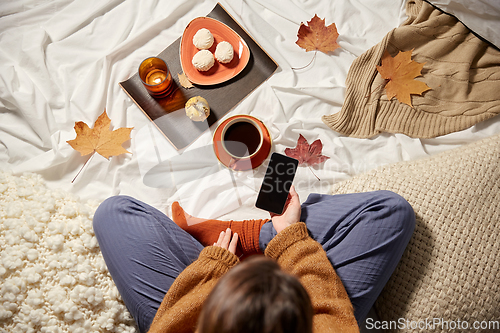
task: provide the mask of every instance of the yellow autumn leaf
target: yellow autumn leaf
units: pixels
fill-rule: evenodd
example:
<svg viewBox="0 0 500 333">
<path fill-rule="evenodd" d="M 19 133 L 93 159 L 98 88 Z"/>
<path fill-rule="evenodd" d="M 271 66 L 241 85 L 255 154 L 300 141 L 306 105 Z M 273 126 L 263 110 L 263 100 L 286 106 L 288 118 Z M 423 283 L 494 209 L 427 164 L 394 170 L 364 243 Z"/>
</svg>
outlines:
<svg viewBox="0 0 500 333">
<path fill-rule="evenodd" d="M 387 97 L 389 100 L 395 97 L 401 102 L 413 107 L 411 100 L 411 95 L 416 94 L 420 95 L 424 92 L 431 89 L 423 82 L 414 79 L 416 77 L 421 75 L 421 71 L 425 63 L 421 63 L 411 60 L 411 56 L 412 50 L 404 52 L 399 52 L 395 57 L 391 57 L 387 50 L 382 57 L 381 64 L 376 66 L 378 71 L 382 77 L 388 81 L 385 86 Z"/>
<path fill-rule="evenodd" d="M 73 140 L 66 141 L 72 148 L 80 152 L 82 156 L 84 156 L 96 152 L 108 159 L 111 156 L 116 156 L 125 153 L 130 153 L 121 146 L 124 142 L 130 139 L 130 133 L 133 128 L 121 128 L 111 131 L 110 128 L 111 121 L 104 110 L 95 122 L 92 129 L 86 124 L 83 122 L 76 122 L 74 127 L 77 137 Z"/>
</svg>

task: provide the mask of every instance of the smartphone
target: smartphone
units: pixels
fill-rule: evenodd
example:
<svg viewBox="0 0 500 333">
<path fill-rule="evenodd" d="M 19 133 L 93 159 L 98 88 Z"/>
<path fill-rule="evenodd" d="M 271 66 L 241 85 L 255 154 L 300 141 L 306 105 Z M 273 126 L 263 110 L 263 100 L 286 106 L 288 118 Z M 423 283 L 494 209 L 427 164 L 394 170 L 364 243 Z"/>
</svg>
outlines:
<svg viewBox="0 0 500 333">
<path fill-rule="evenodd" d="M 284 208 L 288 195 L 291 186 L 293 181 L 298 164 L 298 160 L 278 153 L 273 153 L 271 157 L 256 201 L 255 206 L 259 208 L 279 215 L 283 213 Z"/>
</svg>

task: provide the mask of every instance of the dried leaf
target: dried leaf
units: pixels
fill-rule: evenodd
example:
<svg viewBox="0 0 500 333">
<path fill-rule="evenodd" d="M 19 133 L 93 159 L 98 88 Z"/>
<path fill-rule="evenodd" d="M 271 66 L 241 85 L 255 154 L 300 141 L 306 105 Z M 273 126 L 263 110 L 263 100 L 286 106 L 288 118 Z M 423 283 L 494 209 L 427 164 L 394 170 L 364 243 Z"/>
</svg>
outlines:
<svg viewBox="0 0 500 333">
<path fill-rule="evenodd" d="M 395 97 L 401 102 L 413 107 L 411 103 L 411 94 L 416 94 L 420 95 L 424 92 L 431 89 L 423 82 L 414 79 L 416 77 L 421 75 L 421 71 L 425 63 L 421 63 L 411 60 L 411 54 L 413 50 L 403 52 L 399 52 L 393 59 L 386 50 L 381 60 L 381 66 L 377 65 L 377 70 L 384 79 L 389 80 L 385 86 L 387 96 L 389 100 Z"/>
<path fill-rule="evenodd" d="M 71 145 L 72 148 L 80 152 L 82 156 L 97 152 L 108 160 L 110 156 L 114 156 L 129 152 L 121 146 L 126 141 L 130 139 L 130 133 L 133 128 L 120 128 L 113 131 L 109 130 L 111 122 L 105 110 L 97 119 L 92 129 L 88 127 L 88 125 L 83 122 L 76 122 L 74 127 L 77 135 L 76 139 L 67 141 L 67 143 Z"/>
<path fill-rule="evenodd" d="M 323 145 L 319 138 L 310 145 L 309 145 L 306 139 L 300 134 L 297 143 L 296 147 L 292 149 L 287 147 L 284 152 L 288 156 L 296 159 L 299 161 L 299 165 L 313 166 L 320 163 L 326 161 L 329 157 L 322 155 L 322 149 Z"/>
<path fill-rule="evenodd" d="M 332 51 L 340 47 L 337 43 L 337 37 L 339 36 L 335 24 L 333 23 L 328 26 L 325 25 L 325 19 L 320 19 L 316 14 L 311 20 L 307 22 L 308 25 L 301 23 L 297 36 L 298 38 L 296 44 L 308 51 L 318 50 L 325 53 Z"/>
<path fill-rule="evenodd" d="M 194 87 L 194 86 L 184 73 L 178 73 L 178 78 L 180 83 L 184 88 L 189 89 Z"/>
</svg>

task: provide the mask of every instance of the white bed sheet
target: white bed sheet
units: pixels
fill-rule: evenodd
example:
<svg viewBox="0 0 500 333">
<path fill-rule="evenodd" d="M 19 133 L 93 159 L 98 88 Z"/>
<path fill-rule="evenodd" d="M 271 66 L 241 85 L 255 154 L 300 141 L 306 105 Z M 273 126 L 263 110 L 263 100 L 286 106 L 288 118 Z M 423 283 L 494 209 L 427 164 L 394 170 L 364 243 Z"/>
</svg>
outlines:
<svg viewBox="0 0 500 333">
<path fill-rule="evenodd" d="M 11 0 L 0 3 L 0 168 L 10 170 L 17 175 L 27 172 L 41 173 L 50 188 L 61 188 L 84 199 L 102 200 L 117 194 L 134 196 L 166 212 L 173 200 L 180 200 L 187 211 L 198 216 L 227 218 L 266 217 L 267 213 L 253 207 L 265 166 L 246 172 L 232 173 L 217 163 L 211 147 L 212 127 L 184 151 L 176 151 L 117 84 L 135 73 L 141 60 L 157 54 L 182 35 L 184 27 L 194 18 L 208 14 L 217 1 L 187 0 Z M 386 33 L 404 21 L 404 0 L 363 0 L 313 1 L 295 0 L 270 1 L 260 0 L 220 0 L 222 4 L 280 66 L 275 74 L 226 115 L 251 114 L 264 121 L 271 133 L 275 151 L 282 153 L 286 147 L 294 147 L 300 133 L 310 142 L 320 138 L 324 145 L 323 151 L 330 159 L 313 169 L 319 181 L 307 167 L 299 167 L 295 183 L 302 201 L 312 192 L 327 193 L 332 184 L 381 165 L 435 154 L 500 132 L 500 117 L 496 117 L 465 130 L 433 139 L 413 139 L 401 134 L 382 134 L 370 139 L 349 138 L 334 132 L 321 121 L 321 116 L 339 111 L 343 102 L 347 72 L 352 61 L 363 52 L 380 41 Z M 112 127 L 134 127 L 130 142 L 125 145 L 131 153 L 106 159 L 97 154 L 72 184 L 73 179 L 87 159 L 71 148 L 65 141 L 75 139 L 74 122 L 83 121 L 91 126 L 105 108 L 112 121 Z M 309 21 L 315 14 L 338 26 L 340 48 L 331 54 L 318 53 L 311 65 L 300 71 L 291 68 L 305 66 L 314 56 L 295 45 L 299 23 Z M 176 161 L 177 170 L 170 169 L 169 161 Z"/>
</svg>

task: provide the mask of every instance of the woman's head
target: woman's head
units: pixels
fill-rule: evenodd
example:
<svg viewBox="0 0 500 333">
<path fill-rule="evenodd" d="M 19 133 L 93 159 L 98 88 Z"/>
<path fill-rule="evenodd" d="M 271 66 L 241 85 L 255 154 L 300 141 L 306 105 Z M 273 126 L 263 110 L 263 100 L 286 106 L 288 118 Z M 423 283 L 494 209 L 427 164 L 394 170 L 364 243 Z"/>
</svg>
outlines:
<svg viewBox="0 0 500 333">
<path fill-rule="evenodd" d="M 221 278 L 209 296 L 204 305 L 200 316 L 198 329 L 200 333 L 279 333 L 292 332 L 308 333 L 312 332 L 312 320 L 313 312 L 310 299 L 306 291 L 297 278 L 282 271 L 278 264 L 273 260 L 265 257 L 258 257 L 249 259 L 231 269 L 226 275 Z"/>
</svg>

